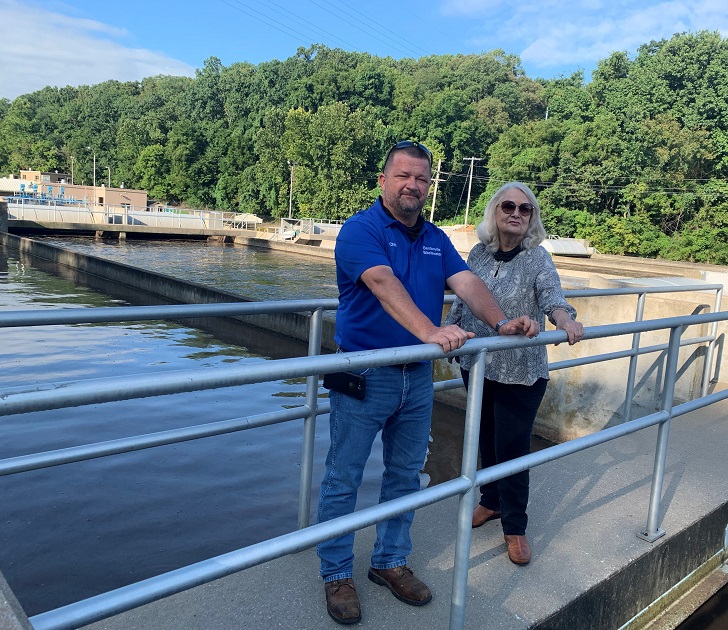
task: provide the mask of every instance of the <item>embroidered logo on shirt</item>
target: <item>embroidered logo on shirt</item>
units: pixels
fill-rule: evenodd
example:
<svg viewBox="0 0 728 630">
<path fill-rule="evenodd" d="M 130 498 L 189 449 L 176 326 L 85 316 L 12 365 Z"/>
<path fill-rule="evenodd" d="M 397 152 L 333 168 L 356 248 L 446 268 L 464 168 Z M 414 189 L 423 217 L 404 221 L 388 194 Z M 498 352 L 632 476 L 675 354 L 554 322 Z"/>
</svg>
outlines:
<svg viewBox="0 0 728 630">
<path fill-rule="evenodd" d="M 391 242 L 388 243 L 390 247 L 397 247 L 397 244 L 394 242 L 389 241 Z"/>
<path fill-rule="evenodd" d="M 442 256 L 441 249 L 437 247 L 423 246 L 423 254 L 425 255 Z"/>
</svg>

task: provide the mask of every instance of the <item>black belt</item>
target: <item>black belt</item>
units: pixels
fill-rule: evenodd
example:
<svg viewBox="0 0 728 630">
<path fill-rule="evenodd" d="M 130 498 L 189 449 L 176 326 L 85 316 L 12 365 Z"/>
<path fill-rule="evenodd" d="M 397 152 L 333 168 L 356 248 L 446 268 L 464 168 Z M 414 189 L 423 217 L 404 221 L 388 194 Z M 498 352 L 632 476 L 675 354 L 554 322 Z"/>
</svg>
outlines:
<svg viewBox="0 0 728 630">
<path fill-rule="evenodd" d="M 411 368 L 419 365 L 424 362 L 419 361 L 415 361 L 417 362 L 412 362 L 400 364 L 396 364 L 387 366 L 381 366 L 384 367 L 390 367 L 397 368 L 403 370 L 406 368 Z M 341 352 L 351 352 L 343 348 L 342 346 L 337 349 Z"/>
</svg>

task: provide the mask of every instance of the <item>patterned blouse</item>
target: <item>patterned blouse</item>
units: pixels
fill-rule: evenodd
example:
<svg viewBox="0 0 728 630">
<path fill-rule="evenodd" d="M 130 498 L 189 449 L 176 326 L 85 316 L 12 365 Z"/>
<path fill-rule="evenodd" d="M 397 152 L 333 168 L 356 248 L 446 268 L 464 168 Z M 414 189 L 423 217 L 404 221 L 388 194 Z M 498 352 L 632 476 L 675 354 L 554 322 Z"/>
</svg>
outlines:
<svg viewBox="0 0 728 630">
<path fill-rule="evenodd" d="M 545 313 L 553 325 L 552 312 L 559 309 L 565 310 L 572 318 L 576 319 L 576 310 L 566 302 L 558 274 L 549 253 L 541 246 L 521 251 L 510 261 L 497 261 L 483 244 L 479 242 L 471 251 L 467 260 L 469 268 L 485 282 L 508 319 L 526 315 L 538 321 L 542 331 L 545 325 Z M 531 385 L 540 378 L 549 379 L 546 346 L 534 346 L 489 352 L 486 357 L 485 378 L 502 383 Z M 477 318 L 458 297 L 445 320 L 445 325 L 456 324 L 465 330 L 474 332 L 477 337 L 498 336 L 494 329 Z M 460 356 L 460 367 L 470 371 L 471 355 Z"/>
</svg>

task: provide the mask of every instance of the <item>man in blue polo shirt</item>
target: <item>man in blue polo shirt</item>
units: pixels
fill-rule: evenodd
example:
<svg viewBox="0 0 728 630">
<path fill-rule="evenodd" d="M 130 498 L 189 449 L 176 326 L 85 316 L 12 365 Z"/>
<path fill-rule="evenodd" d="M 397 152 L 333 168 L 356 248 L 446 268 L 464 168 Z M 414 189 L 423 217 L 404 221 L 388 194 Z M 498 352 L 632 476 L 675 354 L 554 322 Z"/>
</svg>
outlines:
<svg viewBox="0 0 728 630">
<path fill-rule="evenodd" d="M 340 305 L 336 317 L 336 340 L 343 352 L 437 342 L 446 353 L 460 347 L 474 335 L 454 325 L 441 327 L 444 291 L 451 288 L 476 314 L 502 334 L 525 334 L 531 337 L 538 333 L 538 323 L 525 316 L 508 321 L 481 279 L 471 272 L 445 233 L 421 216 L 431 182 L 431 153 L 424 145 L 409 140 L 397 143 L 387 155 L 379 183 L 383 195 L 369 208 L 348 219 L 337 238 L 335 253 Z M 364 399 L 331 390 L 330 432 L 331 440 L 319 502 L 319 523 L 353 512 L 363 471 L 377 433 L 382 430 L 384 468 L 380 503 L 419 490 L 419 475 L 428 446 L 433 397 L 431 362 L 363 369 L 366 385 Z M 387 587 L 400 601 L 417 606 L 429 603 L 433 594 L 405 563 L 412 547 L 409 532 L 415 514 L 411 511 L 378 524 L 368 577 L 374 582 Z M 321 543 L 318 548 L 329 616 L 341 624 L 351 624 L 361 620 L 361 607 L 352 579 L 354 533 Z"/>
</svg>

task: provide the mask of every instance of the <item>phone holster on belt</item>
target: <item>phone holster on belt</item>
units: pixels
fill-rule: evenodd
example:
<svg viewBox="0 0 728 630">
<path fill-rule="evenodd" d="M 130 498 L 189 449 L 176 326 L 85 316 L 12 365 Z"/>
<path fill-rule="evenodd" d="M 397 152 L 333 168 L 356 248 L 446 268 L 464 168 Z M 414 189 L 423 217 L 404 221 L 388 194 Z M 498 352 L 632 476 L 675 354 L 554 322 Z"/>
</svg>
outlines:
<svg viewBox="0 0 728 630">
<path fill-rule="evenodd" d="M 366 381 L 364 376 L 351 372 L 339 372 L 324 375 L 323 382 L 323 386 L 328 389 L 362 400 L 365 398 L 365 387 Z"/>
</svg>

